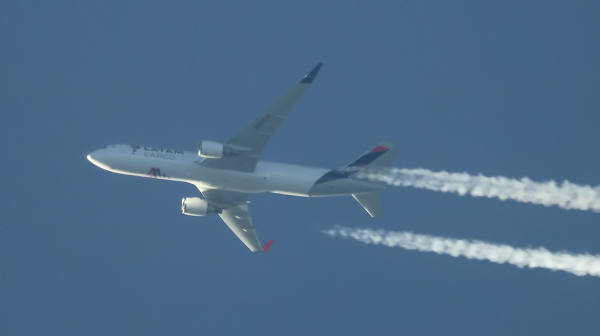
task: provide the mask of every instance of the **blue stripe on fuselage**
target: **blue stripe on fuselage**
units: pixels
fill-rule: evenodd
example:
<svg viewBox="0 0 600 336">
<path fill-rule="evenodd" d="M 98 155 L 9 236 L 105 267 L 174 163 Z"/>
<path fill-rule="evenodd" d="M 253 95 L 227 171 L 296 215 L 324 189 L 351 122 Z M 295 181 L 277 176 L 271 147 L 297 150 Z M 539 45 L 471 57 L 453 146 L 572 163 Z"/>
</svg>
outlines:
<svg viewBox="0 0 600 336">
<path fill-rule="evenodd" d="M 334 180 L 346 178 L 356 173 L 355 171 L 351 172 L 344 172 L 337 170 L 333 170 L 331 171 L 330 171 L 325 174 L 315 182 L 315 185 L 318 184 Z"/>
<path fill-rule="evenodd" d="M 344 168 L 358 167 L 362 168 L 370 164 L 380 157 L 384 154 L 388 152 L 389 151 L 380 151 L 376 152 L 370 152 L 362 156 Z"/>
</svg>

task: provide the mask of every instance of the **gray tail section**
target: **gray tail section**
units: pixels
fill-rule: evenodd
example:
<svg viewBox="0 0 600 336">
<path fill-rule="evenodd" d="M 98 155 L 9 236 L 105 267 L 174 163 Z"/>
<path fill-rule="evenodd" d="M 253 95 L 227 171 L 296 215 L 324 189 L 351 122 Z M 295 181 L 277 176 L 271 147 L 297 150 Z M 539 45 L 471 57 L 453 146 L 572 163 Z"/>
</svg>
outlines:
<svg viewBox="0 0 600 336">
<path fill-rule="evenodd" d="M 371 162 L 362 167 L 357 175 L 357 178 L 366 177 L 373 174 L 380 175 L 387 175 L 399 153 L 397 150 L 392 149 L 393 145 L 390 143 L 382 142 L 370 152 L 373 153 L 382 153 Z M 367 212 L 373 217 L 377 218 L 381 217 L 381 208 L 379 191 L 373 192 L 351 194 Z"/>
</svg>

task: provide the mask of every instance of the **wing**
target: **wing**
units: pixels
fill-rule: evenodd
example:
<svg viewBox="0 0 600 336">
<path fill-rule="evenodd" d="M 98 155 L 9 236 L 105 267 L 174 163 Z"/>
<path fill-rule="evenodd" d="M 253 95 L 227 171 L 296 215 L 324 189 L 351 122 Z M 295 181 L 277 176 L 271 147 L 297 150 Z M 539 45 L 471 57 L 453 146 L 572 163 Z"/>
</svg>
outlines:
<svg viewBox="0 0 600 336">
<path fill-rule="evenodd" d="M 263 251 L 263 248 L 259 241 L 253 226 L 251 218 L 249 215 L 247 205 L 239 205 L 223 211 L 220 216 L 229 227 L 246 246 L 253 252 Z"/>
<path fill-rule="evenodd" d="M 314 69 L 274 104 L 243 129 L 226 143 L 233 148 L 243 148 L 244 150 L 237 154 L 232 156 L 225 156 L 219 159 L 206 159 L 199 165 L 211 168 L 234 170 L 244 172 L 254 172 L 263 150 L 276 131 L 289 114 L 292 109 L 302 96 L 315 78 L 323 63 L 319 63 Z"/>
<path fill-rule="evenodd" d="M 224 209 L 219 215 L 228 226 L 245 245 L 253 252 L 262 251 L 266 252 L 273 241 L 270 241 L 263 247 L 260 243 L 248 212 L 248 194 L 238 192 L 215 189 L 204 190 L 199 188 L 208 203 L 218 207 Z"/>
</svg>

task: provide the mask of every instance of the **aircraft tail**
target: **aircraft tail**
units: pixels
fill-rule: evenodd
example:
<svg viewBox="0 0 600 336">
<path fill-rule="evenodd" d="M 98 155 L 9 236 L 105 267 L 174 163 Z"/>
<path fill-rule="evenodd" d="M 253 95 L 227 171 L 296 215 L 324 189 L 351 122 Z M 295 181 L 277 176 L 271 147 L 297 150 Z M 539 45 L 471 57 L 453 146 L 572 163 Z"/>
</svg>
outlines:
<svg viewBox="0 0 600 336">
<path fill-rule="evenodd" d="M 382 142 L 343 168 L 338 171 L 340 172 L 347 173 L 349 176 L 358 175 L 359 178 L 367 173 L 387 174 L 393 163 L 398 155 L 398 151 L 392 149 L 393 145 L 387 142 Z"/>
<path fill-rule="evenodd" d="M 381 143 L 339 171 L 347 172 L 359 178 L 372 174 L 380 174 L 387 175 L 396 158 L 399 154 L 397 150 L 392 150 L 393 144 L 381 141 Z M 357 193 L 352 195 L 359 203 L 371 216 L 376 218 L 381 217 L 381 209 L 379 191 L 373 192 Z"/>
</svg>

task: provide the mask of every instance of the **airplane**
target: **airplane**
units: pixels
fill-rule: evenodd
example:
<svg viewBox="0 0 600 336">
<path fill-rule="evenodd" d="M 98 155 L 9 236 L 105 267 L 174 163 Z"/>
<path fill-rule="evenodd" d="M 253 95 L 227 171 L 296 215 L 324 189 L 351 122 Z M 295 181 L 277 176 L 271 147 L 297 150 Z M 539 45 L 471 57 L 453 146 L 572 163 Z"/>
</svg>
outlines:
<svg viewBox="0 0 600 336">
<path fill-rule="evenodd" d="M 87 159 L 95 165 L 111 172 L 128 175 L 191 183 L 197 187 L 204 198 L 188 197 L 182 199 L 182 213 L 191 216 L 204 216 L 216 213 L 243 243 L 253 252 L 267 252 L 274 240 L 261 246 L 248 211 L 249 194 L 264 192 L 303 197 L 318 197 L 352 195 L 371 217 L 381 217 L 379 193 L 386 188 L 383 184 L 368 178 L 370 174 L 386 174 L 399 153 L 389 143 L 383 142 L 344 167 L 335 170 L 259 160 L 263 150 L 292 109 L 314 80 L 323 63 L 319 63 L 313 70 L 268 109 L 225 143 L 210 141 L 199 141 L 197 152 L 174 150 L 155 147 L 121 144 L 106 146 L 87 155 Z"/>
</svg>

